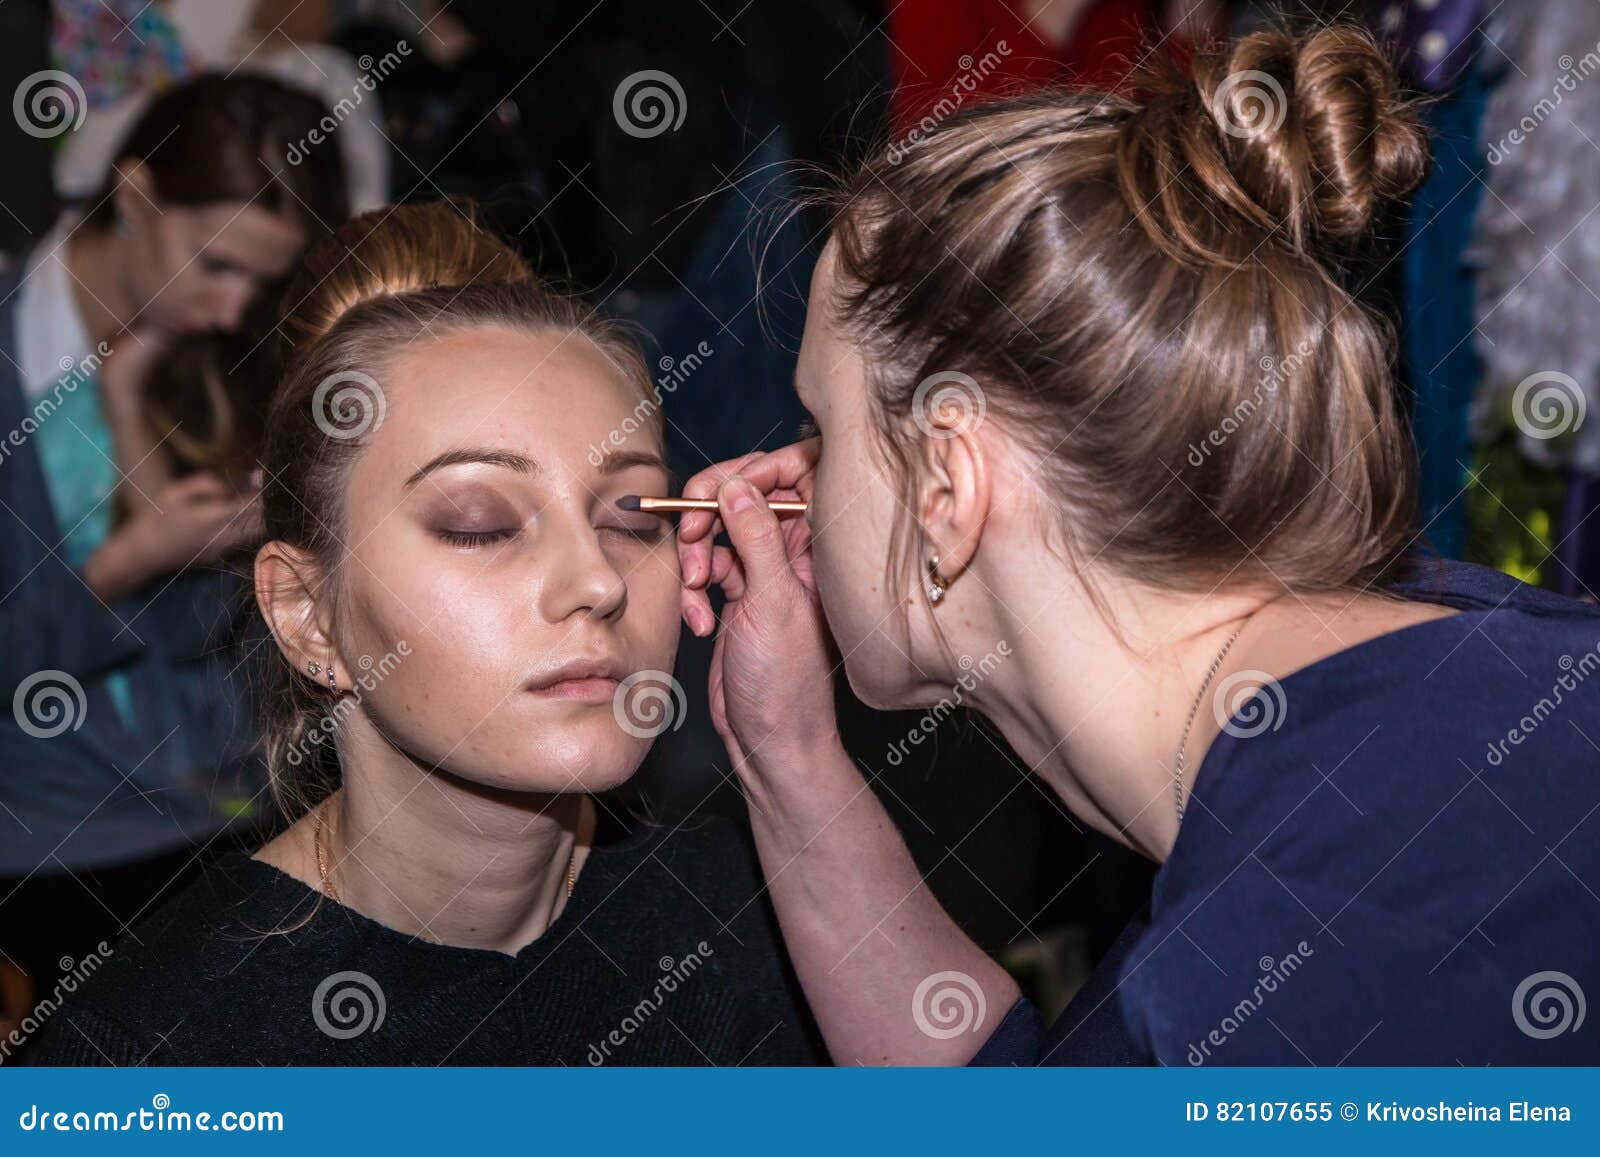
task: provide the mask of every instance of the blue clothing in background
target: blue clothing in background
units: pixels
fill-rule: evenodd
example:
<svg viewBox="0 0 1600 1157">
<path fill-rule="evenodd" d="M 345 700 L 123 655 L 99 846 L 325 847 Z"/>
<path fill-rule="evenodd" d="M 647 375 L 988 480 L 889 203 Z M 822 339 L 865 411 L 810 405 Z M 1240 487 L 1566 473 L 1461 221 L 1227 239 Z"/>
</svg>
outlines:
<svg viewBox="0 0 1600 1157">
<path fill-rule="evenodd" d="M 55 408 L 48 421 L 39 421 L 33 438 L 58 528 L 62 528 L 63 538 L 56 551 L 68 565 L 80 573 L 88 559 L 110 534 L 118 476 L 113 439 L 101 405 L 99 382 L 96 376 L 84 375 L 74 379 L 74 388 L 50 392 Z M 107 675 L 107 687 L 124 722 L 132 723 L 131 687 L 123 674 Z"/>
<path fill-rule="evenodd" d="M 1487 568 L 1431 562 L 1400 593 L 1460 608 L 1460 613 L 1395 631 L 1315 662 L 1265 689 L 1205 753 L 1176 846 L 1156 877 L 1148 914 L 1129 929 L 1053 1029 L 1024 1001 L 1004 1017 L 974 1063 L 1430 1065 L 1600 1064 L 1600 1024 L 1577 1010 L 1600 994 L 1600 608 L 1536 589 Z"/>
<path fill-rule="evenodd" d="M 1405 235 L 1403 269 L 1404 296 L 1402 346 L 1405 377 L 1414 394 L 1413 426 L 1420 464 L 1420 518 L 1430 543 L 1445 557 L 1460 558 L 1466 541 L 1467 515 L 1464 491 L 1473 453 L 1467 416 L 1480 379 L 1480 364 L 1472 341 L 1476 317 L 1473 277 L 1463 258 L 1482 191 L 1485 158 L 1478 134 L 1489 91 L 1476 66 L 1466 70 L 1460 87 L 1424 107 L 1434 147 L 1431 175 L 1414 196 Z"/>
</svg>

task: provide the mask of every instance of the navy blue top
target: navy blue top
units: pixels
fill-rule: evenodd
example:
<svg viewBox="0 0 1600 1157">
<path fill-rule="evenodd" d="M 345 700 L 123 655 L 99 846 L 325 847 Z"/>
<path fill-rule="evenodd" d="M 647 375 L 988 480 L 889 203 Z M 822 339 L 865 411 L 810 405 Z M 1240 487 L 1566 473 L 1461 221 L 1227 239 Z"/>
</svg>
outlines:
<svg viewBox="0 0 1600 1157">
<path fill-rule="evenodd" d="M 1600 1012 L 1586 1008 L 1600 993 L 1600 610 L 1465 563 L 1431 563 L 1399 593 L 1462 610 L 1352 646 L 1285 677 L 1270 706 L 1276 729 L 1243 710 L 1205 754 L 1175 847 L 1155 879 L 1151 901 L 1052 1029 L 1025 1000 L 1009 1011 L 974 1064 L 1600 1064 Z"/>
</svg>

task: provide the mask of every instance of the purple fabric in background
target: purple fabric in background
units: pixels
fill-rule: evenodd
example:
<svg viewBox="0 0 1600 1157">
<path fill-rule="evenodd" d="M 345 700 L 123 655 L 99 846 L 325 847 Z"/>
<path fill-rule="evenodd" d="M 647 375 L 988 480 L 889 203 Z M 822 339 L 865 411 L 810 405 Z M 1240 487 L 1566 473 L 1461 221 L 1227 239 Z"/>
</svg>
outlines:
<svg viewBox="0 0 1600 1157">
<path fill-rule="evenodd" d="M 1421 90 L 1435 93 L 1449 89 L 1459 81 L 1474 57 L 1484 17 L 1482 0 L 1401 0 L 1379 5 L 1375 22 L 1382 38 L 1394 51 L 1396 63 L 1407 80 Z"/>
<path fill-rule="evenodd" d="M 1566 595 L 1593 600 L 1600 591 L 1600 519 L 1593 517 L 1600 513 L 1600 481 L 1569 471 L 1567 487 L 1556 532 L 1558 540 L 1554 552 L 1560 564 L 1549 567 L 1543 585 Z"/>
</svg>

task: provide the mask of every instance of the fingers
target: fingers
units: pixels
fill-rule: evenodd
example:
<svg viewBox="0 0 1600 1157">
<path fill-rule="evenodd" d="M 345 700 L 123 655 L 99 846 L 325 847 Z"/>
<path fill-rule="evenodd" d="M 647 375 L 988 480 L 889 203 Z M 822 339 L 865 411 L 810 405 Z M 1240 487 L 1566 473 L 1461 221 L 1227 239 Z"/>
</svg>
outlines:
<svg viewBox="0 0 1600 1157">
<path fill-rule="evenodd" d="M 731 477 L 742 477 L 770 499 L 780 491 L 809 502 L 812 486 L 812 477 L 820 452 L 820 439 L 813 438 L 769 452 L 751 454 L 710 467 L 695 476 L 684 486 L 684 496 L 694 498 L 713 498 Z M 718 513 L 694 511 L 680 515 L 678 533 L 681 570 L 684 584 L 691 588 L 704 588 L 710 575 L 712 541 L 725 523 Z"/>
<path fill-rule="evenodd" d="M 723 522 L 745 578 L 757 588 L 794 580 L 782 530 L 776 515 L 767 505 L 761 492 L 746 479 L 734 478 L 724 484 L 717 494 Z"/>
</svg>

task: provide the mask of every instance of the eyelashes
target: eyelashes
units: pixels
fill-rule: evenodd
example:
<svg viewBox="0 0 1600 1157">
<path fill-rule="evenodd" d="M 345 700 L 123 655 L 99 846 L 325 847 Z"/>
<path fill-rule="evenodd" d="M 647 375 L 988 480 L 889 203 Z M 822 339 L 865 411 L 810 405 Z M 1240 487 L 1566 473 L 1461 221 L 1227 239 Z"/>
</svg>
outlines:
<svg viewBox="0 0 1600 1157">
<path fill-rule="evenodd" d="M 501 529 L 486 531 L 461 531 L 441 529 L 437 533 L 442 542 L 459 549 L 477 549 L 510 539 L 517 531 L 510 529 Z M 610 526 L 597 528 L 598 533 L 622 536 L 625 541 L 655 544 L 663 540 L 668 532 L 663 523 L 647 528 L 615 527 Z"/>
<path fill-rule="evenodd" d="M 508 529 L 487 531 L 464 531 L 442 530 L 437 532 L 440 539 L 449 545 L 464 549 L 474 549 L 507 539 L 515 532 Z"/>
</svg>

